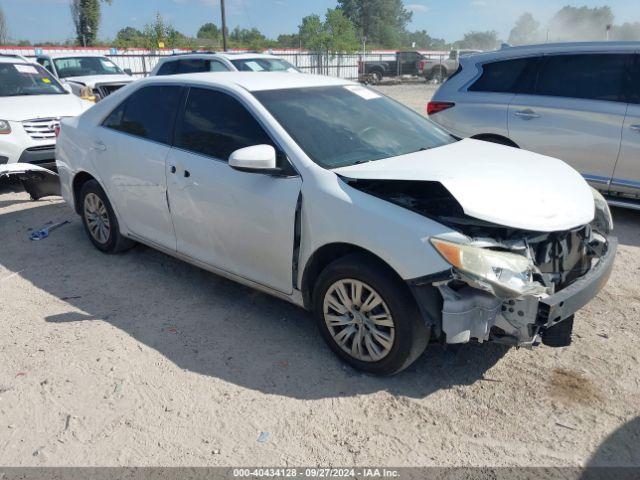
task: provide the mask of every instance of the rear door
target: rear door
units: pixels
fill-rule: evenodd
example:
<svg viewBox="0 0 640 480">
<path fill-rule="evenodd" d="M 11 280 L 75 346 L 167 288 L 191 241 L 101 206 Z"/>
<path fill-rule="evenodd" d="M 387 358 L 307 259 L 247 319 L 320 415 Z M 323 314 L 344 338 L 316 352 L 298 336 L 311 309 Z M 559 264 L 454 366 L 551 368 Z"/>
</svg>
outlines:
<svg viewBox="0 0 640 480">
<path fill-rule="evenodd" d="M 550 55 L 541 61 L 534 90 L 516 95 L 509 107 L 508 123 L 509 137 L 522 148 L 563 160 L 582 173 L 593 186 L 606 191 L 612 177 L 620 146 L 620 137 L 627 107 L 624 90 L 632 56 L 625 54 L 587 53 Z"/>
<path fill-rule="evenodd" d="M 174 250 L 176 246 L 175 235 L 166 197 L 167 183 L 165 169 L 165 162 L 170 149 L 175 119 L 183 89 L 177 86 L 147 86 L 134 92 L 108 116 L 97 131 L 91 147 L 95 166 L 120 217 L 131 232 L 160 246 Z"/>
<path fill-rule="evenodd" d="M 628 95 L 629 102 L 626 116 L 623 124 L 620 154 L 615 169 L 610 189 L 612 193 L 619 193 L 640 196 L 640 55 L 636 54 L 633 69 L 633 73 L 629 82 Z"/>
<path fill-rule="evenodd" d="M 228 158 L 234 150 L 255 145 L 270 144 L 280 151 L 263 127 L 241 101 L 227 93 L 211 89 L 190 88 L 185 108 L 176 128 L 175 143 L 168 160 L 168 183 L 171 211 L 176 232 L 178 252 L 217 268 L 285 293 L 292 293 L 292 267 L 295 215 L 302 179 L 298 176 L 282 177 L 237 171 L 228 165 Z M 280 153 L 281 162 L 289 161 Z"/>
</svg>

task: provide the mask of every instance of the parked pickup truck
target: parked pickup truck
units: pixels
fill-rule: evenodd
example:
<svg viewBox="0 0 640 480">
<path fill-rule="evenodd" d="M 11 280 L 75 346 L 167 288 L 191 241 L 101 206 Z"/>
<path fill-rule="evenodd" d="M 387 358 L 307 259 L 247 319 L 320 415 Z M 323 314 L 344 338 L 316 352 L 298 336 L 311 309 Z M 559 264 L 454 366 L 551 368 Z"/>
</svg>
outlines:
<svg viewBox="0 0 640 480">
<path fill-rule="evenodd" d="M 369 61 L 359 62 L 359 71 L 361 80 L 368 81 L 375 83 L 380 81 L 385 77 L 393 77 L 401 75 L 419 75 L 418 67 L 420 62 L 426 58 L 420 52 L 414 51 L 397 51 L 395 60 L 381 61 Z"/>
<path fill-rule="evenodd" d="M 443 81 L 457 71 L 459 67 L 459 57 L 481 52 L 478 50 L 452 50 L 448 59 L 431 59 L 425 58 L 420 61 L 418 65 L 418 69 L 419 75 L 423 76 L 428 81 L 434 80 L 439 82 Z"/>
</svg>

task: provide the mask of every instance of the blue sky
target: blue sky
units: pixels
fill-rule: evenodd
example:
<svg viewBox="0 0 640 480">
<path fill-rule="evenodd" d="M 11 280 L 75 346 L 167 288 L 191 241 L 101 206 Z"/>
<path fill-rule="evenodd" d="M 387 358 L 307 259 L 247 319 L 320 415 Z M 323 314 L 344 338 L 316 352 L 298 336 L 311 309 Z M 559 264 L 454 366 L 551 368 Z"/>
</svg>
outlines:
<svg viewBox="0 0 640 480">
<path fill-rule="evenodd" d="M 525 11 L 531 11 L 537 19 L 544 23 L 556 11 L 564 5 L 611 6 L 616 17 L 616 23 L 640 21 L 640 2 L 636 0 L 611 0 L 603 2 L 585 0 L 577 2 L 564 0 L 405 0 L 405 5 L 414 12 L 413 21 L 409 29 L 425 29 L 432 36 L 451 41 L 461 38 L 464 33 L 471 30 L 496 29 L 502 38 L 507 38 L 510 30 L 518 16 Z M 103 6 L 103 19 L 100 34 L 100 38 L 113 38 L 118 30 L 126 25 L 141 28 L 152 19 L 157 10 L 179 30 L 188 35 L 194 35 L 201 24 L 208 21 L 220 22 L 219 0 L 113 0 L 112 6 Z M 312 13 L 322 13 L 336 5 L 336 0 L 227 0 L 228 22 L 230 26 L 257 27 L 268 36 L 275 37 L 280 33 L 292 33 L 296 31 L 302 17 Z M 11 39 L 28 39 L 32 41 L 63 40 L 73 37 L 73 28 L 69 11 L 69 0 L 0 0 L 0 4 L 6 14 Z"/>
</svg>

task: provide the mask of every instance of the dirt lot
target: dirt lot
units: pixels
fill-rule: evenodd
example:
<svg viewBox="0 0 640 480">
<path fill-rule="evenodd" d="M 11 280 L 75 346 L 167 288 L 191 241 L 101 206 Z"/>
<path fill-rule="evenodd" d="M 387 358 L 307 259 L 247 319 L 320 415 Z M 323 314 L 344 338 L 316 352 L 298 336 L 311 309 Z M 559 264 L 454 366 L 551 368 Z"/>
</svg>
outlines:
<svg viewBox="0 0 640 480">
<path fill-rule="evenodd" d="M 573 346 L 562 349 L 512 350 L 490 345 L 470 345 L 446 349 L 434 345 L 408 370 L 393 378 L 368 377 L 344 366 L 322 342 L 308 313 L 142 246 L 122 255 L 106 256 L 94 249 L 86 238 L 78 217 L 57 198 L 35 202 L 11 186 L 0 186 L 0 402 L 0 465 L 101 465 L 273 465 L 394 465 L 469 465 L 490 466 L 611 464 L 640 466 L 640 283 L 640 213 L 614 210 L 620 245 L 615 271 L 606 289 L 577 316 Z M 422 112 L 430 89 L 422 85 L 379 87 Z M 40 242 L 28 241 L 29 229 L 67 219 L 72 221 Z"/>
</svg>

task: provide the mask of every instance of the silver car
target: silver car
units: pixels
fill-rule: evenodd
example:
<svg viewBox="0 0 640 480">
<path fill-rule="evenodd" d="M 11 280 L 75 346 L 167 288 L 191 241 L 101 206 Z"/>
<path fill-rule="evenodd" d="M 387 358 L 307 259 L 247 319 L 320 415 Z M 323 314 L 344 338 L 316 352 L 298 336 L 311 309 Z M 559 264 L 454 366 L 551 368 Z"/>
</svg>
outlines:
<svg viewBox="0 0 640 480">
<path fill-rule="evenodd" d="M 460 68 L 436 93 L 427 108 L 430 118 L 459 137 L 470 137 L 513 146 L 562 159 L 575 168 L 614 205 L 640 209 L 640 84 L 640 42 L 594 42 L 589 43 L 553 44 L 518 47 L 461 58 Z"/>
</svg>

